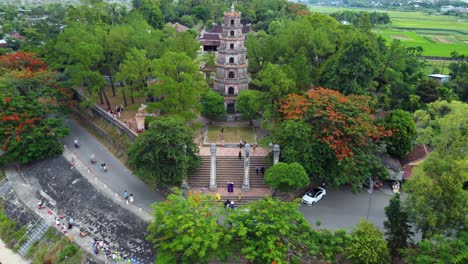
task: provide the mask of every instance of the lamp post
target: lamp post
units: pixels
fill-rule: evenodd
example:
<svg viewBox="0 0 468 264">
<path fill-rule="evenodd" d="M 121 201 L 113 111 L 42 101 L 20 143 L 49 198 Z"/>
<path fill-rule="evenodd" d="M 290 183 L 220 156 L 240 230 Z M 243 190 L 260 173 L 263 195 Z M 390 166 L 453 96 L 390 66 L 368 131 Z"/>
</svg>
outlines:
<svg viewBox="0 0 468 264">
<path fill-rule="evenodd" d="M 187 192 L 189 188 L 189 186 L 187 180 L 186 164 L 187 162 L 187 145 L 185 144 L 183 144 L 183 148 L 184 154 L 182 170 L 183 170 L 183 181 L 181 185 L 181 189 L 183 190 L 183 195 L 186 196 L 187 196 Z"/>
<path fill-rule="evenodd" d="M 370 176 L 369 179 L 369 191 L 368 189 L 369 197 L 369 201 L 368 206 L 367 215 L 366 219 L 368 219 L 370 214 L 371 202 L 373 190 L 374 184 L 374 182 Z"/>
</svg>

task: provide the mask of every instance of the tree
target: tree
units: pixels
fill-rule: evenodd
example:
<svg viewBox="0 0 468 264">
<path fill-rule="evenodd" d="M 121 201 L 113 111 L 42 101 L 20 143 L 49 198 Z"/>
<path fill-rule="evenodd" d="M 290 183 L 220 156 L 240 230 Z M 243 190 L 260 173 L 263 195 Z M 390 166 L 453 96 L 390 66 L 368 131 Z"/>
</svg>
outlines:
<svg viewBox="0 0 468 264">
<path fill-rule="evenodd" d="M 377 66 L 380 62 L 376 45 L 373 40 L 364 34 L 362 35 L 355 33 L 355 35 L 350 37 L 348 41 L 343 44 L 343 48 L 330 59 L 326 63 L 322 69 L 319 82 L 321 86 L 332 87 L 340 91 L 345 95 L 354 94 L 368 94 L 376 86 L 373 80 L 377 75 Z"/>
<path fill-rule="evenodd" d="M 201 114 L 206 117 L 210 119 L 218 119 L 224 116 L 225 116 L 226 112 L 224 105 L 224 98 L 220 95 L 214 91 L 208 88 L 202 96 L 202 107 Z"/>
<path fill-rule="evenodd" d="M 155 203 L 152 205 L 154 220 L 148 227 L 149 236 L 146 238 L 153 243 L 158 252 L 158 256 L 155 263 L 205 263 L 212 258 L 223 258 L 230 250 L 232 235 L 226 233 L 225 227 L 217 222 L 222 214 L 223 215 L 225 210 L 218 205 L 215 207 L 213 202 L 216 198 L 207 195 L 191 194 L 184 198 L 179 191 L 170 195 L 164 203 Z"/>
<path fill-rule="evenodd" d="M 468 193 L 463 189 L 463 185 L 468 181 L 468 159 L 466 155 L 460 156 L 459 153 L 463 153 L 463 146 L 458 146 L 462 148 L 450 156 L 443 152 L 435 151 L 428 155 L 423 164 L 414 169 L 412 177 L 407 181 L 406 188 L 409 193 L 405 206 L 411 220 L 422 234 L 423 238 L 429 238 L 437 234 L 446 235 L 451 235 L 455 234 L 463 227 L 466 216 L 468 213 Z"/>
<path fill-rule="evenodd" d="M 311 236 L 311 227 L 304 217 L 297 209 L 298 204 L 295 202 L 284 202 L 268 197 L 250 203 L 246 206 L 246 210 L 235 210 L 228 216 L 227 223 L 232 223 L 231 232 L 233 236 L 239 239 L 242 246 L 241 251 L 244 258 L 249 261 L 255 263 L 286 263 L 297 262 L 304 258 L 307 258 L 313 251 Z"/>
<path fill-rule="evenodd" d="M 351 263 L 362 264 L 378 264 L 380 263 L 385 264 L 390 263 L 390 258 L 386 242 L 383 238 L 382 232 L 372 224 L 366 221 L 361 220 L 356 228 L 354 228 L 351 234 L 351 238 L 345 249 L 345 256 L 349 259 Z"/>
<path fill-rule="evenodd" d="M 122 81 L 130 88 L 131 94 L 131 100 L 134 104 L 134 91 L 143 92 L 147 84 L 147 81 L 150 76 L 151 72 L 151 61 L 147 57 L 146 50 L 140 50 L 133 48 L 127 52 L 124 60 L 119 66 L 119 71 L 116 76 L 117 80 Z M 122 89 L 123 95 L 125 99 L 125 90 Z"/>
<path fill-rule="evenodd" d="M 108 109 L 112 109 L 104 88 L 104 80 L 101 74 L 100 69 L 104 56 L 102 43 L 105 35 L 104 31 L 101 27 L 93 25 L 88 25 L 80 23 L 74 23 L 67 26 L 63 32 L 59 36 L 51 54 L 53 63 L 55 68 L 64 70 L 63 74 L 70 77 L 69 82 L 72 86 L 76 87 L 80 86 L 85 88 L 89 95 L 97 93 L 104 98 Z M 101 102 L 103 103 L 102 97 Z"/>
<path fill-rule="evenodd" d="M 190 31 L 178 32 L 174 27 L 166 26 L 164 29 L 165 38 L 164 39 L 164 44 L 167 51 L 177 53 L 184 53 L 188 56 L 193 60 L 197 58 L 198 54 L 197 53 L 200 47 L 200 43 L 197 38 L 196 32 L 189 30 Z"/>
<path fill-rule="evenodd" d="M 323 175 L 312 174 L 317 178 L 325 180 L 332 185 L 353 184 L 356 188 L 367 178 L 377 174 L 382 175 L 384 171 L 382 166 L 372 155 L 380 139 L 391 134 L 391 131 L 387 131 L 383 126 L 376 125 L 372 111 L 370 98 L 365 96 L 345 96 L 337 91 L 321 88 L 310 91 L 303 95 L 290 94 L 282 103 L 279 110 L 285 120 L 298 120 L 303 119 L 307 125 L 311 127 L 309 135 L 297 142 L 310 143 L 309 148 L 319 146 L 315 152 L 305 151 L 309 155 L 314 155 L 314 158 L 307 157 L 308 161 L 314 162 L 313 169 L 323 165 L 323 170 L 308 171 L 309 174 L 319 172 Z M 284 149 L 297 144 L 286 141 L 276 141 L 285 138 L 274 132 L 274 140 L 280 144 Z M 312 165 L 301 163 L 307 169 Z"/>
<path fill-rule="evenodd" d="M 58 116 L 71 101 L 71 92 L 56 85 L 53 73 L 49 72 L 45 63 L 34 54 L 18 52 L 17 53 L 0 56 L 0 140 L 3 153 L 1 163 L 10 162 L 27 163 L 32 161 L 56 156 L 63 152 L 62 145 L 58 140 L 70 131 L 63 127 L 62 119 Z"/>
<path fill-rule="evenodd" d="M 386 118 L 385 116 L 384 125 L 386 129 L 392 131 L 392 135 L 386 139 L 387 145 L 387 153 L 392 156 L 402 159 L 413 150 L 413 142 L 416 136 L 416 127 L 415 123 L 413 119 L 409 113 L 403 110 L 393 110 Z"/>
<path fill-rule="evenodd" d="M 287 95 L 291 93 L 297 92 L 294 81 L 288 78 L 288 76 L 278 65 L 267 63 L 263 69 L 257 74 L 257 78 L 251 83 L 261 88 L 264 92 L 264 96 L 266 100 L 266 104 L 270 104 L 271 107 L 263 106 L 264 110 L 269 112 L 271 116 L 272 115 L 276 114 L 278 109 L 280 100 Z"/>
<path fill-rule="evenodd" d="M 292 120 L 286 120 L 274 126 L 272 130 L 272 142 L 277 142 L 281 147 L 282 160 L 287 163 L 297 162 L 302 165 L 308 174 L 318 181 L 324 181 L 327 175 L 326 160 L 326 156 L 328 152 L 328 147 L 315 139 L 310 135 L 313 135 L 313 128 L 302 119 L 296 119 Z"/>
<path fill-rule="evenodd" d="M 270 188 L 284 192 L 291 192 L 309 185 L 310 181 L 308 176 L 302 165 L 296 162 L 290 164 L 279 162 L 279 163 L 271 167 L 266 171 L 265 176 L 265 182 Z"/>
<path fill-rule="evenodd" d="M 437 80 L 430 78 L 426 80 L 420 81 L 416 87 L 416 93 L 420 98 L 421 102 L 426 103 L 430 103 L 436 101 L 439 97 L 438 88 L 439 90 L 440 84 Z"/>
<path fill-rule="evenodd" d="M 154 68 L 153 75 L 160 80 L 149 87 L 154 97 L 162 98 L 159 102 L 151 103 L 150 106 L 160 109 L 164 112 L 170 114 L 178 115 L 188 120 L 193 119 L 197 116 L 200 110 L 200 99 L 205 90 L 208 89 L 207 84 L 198 70 L 198 65 L 193 62 L 188 56 L 183 53 L 168 52 L 160 59 L 153 60 L 153 66 Z"/>
<path fill-rule="evenodd" d="M 156 29 L 161 29 L 164 25 L 164 21 L 162 13 L 159 7 L 159 1 L 157 0 L 142 0 L 139 4 L 137 9 L 142 13 L 146 20 L 149 25 Z"/>
<path fill-rule="evenodd" d="M 258 91 L 252 90 L 242 90 L 239 94 L 236 101 L 236 110 L 241 113 L 241 118 L 245 120 L 249 120 L 250 121 L 254 119 L 258 116 L 259 106 L 259 97 L 260 95 Z"/>
<path fill-rule="evenodd" d="M 455 237 L 455 238 L 438 235 L 430 239 L 426 239 L 419 241 L 416 248 L 407 249 L 405 256 L 409 264 L 424 264 L 429 263 L 433 264 L 440 263 L 447 263 L 451 264 L 466 263 L 468 260 L 468 232 L 465 230 Z"/>
<path fill-rule="evenodd" d="M 181 120 L 177 118 L 165 117 L 161 117 L 149 124 L 149 129 L 140 134 L 128 150 L 129 164 L 132 170 L 139 176 L 150 181 L 158 181 L 173 184 L 179 184 L 185 179 L 189 171 L 196 169 L 199 164 L 199 158 L 196 154 L 198 151 L 198 147 L 193 141 L 194 135 L 192 130 Z"/>
<path fill-rule="evenodd" d="M 400 195 L 396 194 L 390 201 L 390 205 L 385 207 L 385 213 L 388 219 L 384 221 L 385 232 L 386 238 L 388 245 L 389 250 L 392 257 L 397 257 L 401 256 L 401 250 L 408 248 L 408 242 L 411 241 L 411 236 L 415 234 L 411 231 L 411 227 L 408 223 L 409 220 L 408 215 L 401 206 Z"/>
</svg>

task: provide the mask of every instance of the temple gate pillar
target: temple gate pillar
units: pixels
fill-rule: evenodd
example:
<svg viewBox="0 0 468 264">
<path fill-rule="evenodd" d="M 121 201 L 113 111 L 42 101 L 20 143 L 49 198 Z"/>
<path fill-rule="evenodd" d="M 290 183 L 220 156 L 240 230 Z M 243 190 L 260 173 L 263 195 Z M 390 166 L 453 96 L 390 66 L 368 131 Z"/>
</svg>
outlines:
<svg viewBox="0 0 468 264">
<path fill-rule="evenodd" d="M 246 144 L 245 147 L 244 169 L 244 175 L 242 187 L 242 191 L 250 191 L 250 178 L 249 180 L 250 172 L 250 144 Z"/>
<path fill-rule="evenodd" d="M 212 191 L 217 191 L 216 176 L 216 144 L 214 143 L 212 143 L 210 147 L 211 158 L 210 159 L 210 183 L 209 190 Z"/>
</svg>

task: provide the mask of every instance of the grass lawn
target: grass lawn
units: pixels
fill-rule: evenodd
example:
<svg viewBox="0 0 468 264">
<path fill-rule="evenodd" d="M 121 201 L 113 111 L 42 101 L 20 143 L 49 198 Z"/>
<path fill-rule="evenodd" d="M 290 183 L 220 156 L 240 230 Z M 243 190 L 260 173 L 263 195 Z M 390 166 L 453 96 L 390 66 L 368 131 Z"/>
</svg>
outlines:
<svg viewBox="0 0 468 264">
<path fill-rule="evenodd" d="M 206 137 L 206 143 L 217 143 L 217 137 L 218 131 L 219 133 L 223 127 L 224 129 L 223 137 L 226 144 L 238 144 L 242 140 L 246 141 L 246 142 L 251 144 L 255 142 L 253 128 L 249 127 L 245 127 L 223 126 L 225 127 L 217 126 L 208 126 L 208 129 Z"/>
</svg>

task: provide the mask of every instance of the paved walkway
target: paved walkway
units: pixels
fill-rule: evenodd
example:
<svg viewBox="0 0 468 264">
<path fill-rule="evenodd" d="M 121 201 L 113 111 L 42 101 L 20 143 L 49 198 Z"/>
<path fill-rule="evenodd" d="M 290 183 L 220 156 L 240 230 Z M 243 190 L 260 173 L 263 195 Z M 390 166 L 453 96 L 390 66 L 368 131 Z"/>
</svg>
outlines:
<svg viewBox="0 0 468 264">
<path fill-rule="evenodd" d="M 243 158 L 245 155 L 245 148 L 240 149 L 239 147 L 225 147 L 217 146 L 216 151 L 216 156 L 238 156 L 239 151 L 241 151 Z M 253 156 L 265 156 L 268 154 L 268 150 L 264 148 L 258 147 L 254 151 L 252 147 L 251 148 L 250 155 Z M 201 156 L 209 156 L 211 152 L 210 151 L 210 147 L 204 146 L 200 146 L 199 149 L 200 149 L 199 154 Z"/>
<path fill-rule="evenodd" d="M 70 127 L 71 133 L 62 140 L 69 150 L 76 154 L 76 159 L 80 161 L 86 167 L 85 171 L 89 170 L 93 174 L 109 188 L 120 195 L 122 195 L 126 189 L 129 194 L 132 193 L 135 199 L 135 205 L 142 208 L 149 213 L 151 212 L 151 204 L 155 202 L 160 202 L 166 200 L 163 194 L 149 189 L 146 184 L 131 173 L 118 159 L 114 157 L 112 153 L 93 136 L 90 134 L 74 120 L 66 120 L 65 124 Z M 104 172 L 100 170 L 101 161 L 107 164 L 108 171 Z M 80 146 L 78 149 L 73 147 L 73 142 L 74 138 L 78 138 Z M 94 153 L 98 163 L 92 165 L 89 158 Z"/>
</svg>

